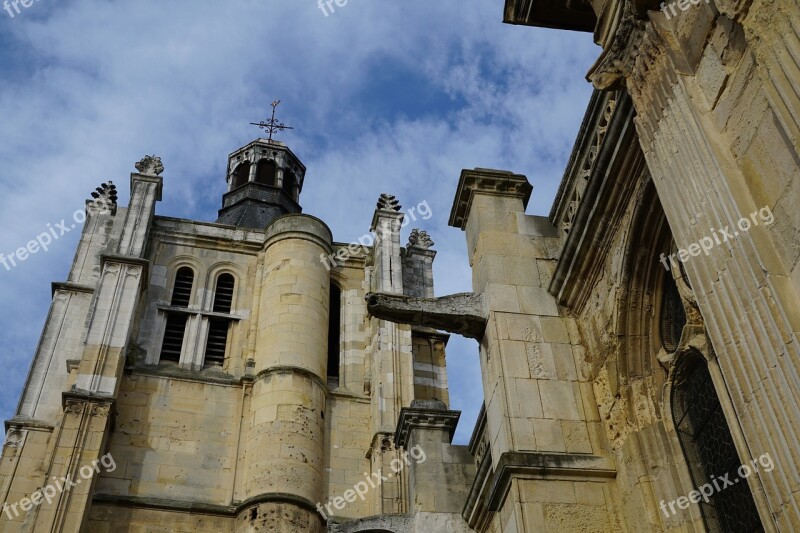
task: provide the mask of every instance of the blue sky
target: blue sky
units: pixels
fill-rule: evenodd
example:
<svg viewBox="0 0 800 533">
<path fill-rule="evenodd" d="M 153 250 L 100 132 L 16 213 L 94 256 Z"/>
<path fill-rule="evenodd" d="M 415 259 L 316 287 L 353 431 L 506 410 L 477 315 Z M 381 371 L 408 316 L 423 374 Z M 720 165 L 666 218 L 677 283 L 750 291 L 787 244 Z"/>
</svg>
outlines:
<svg viewBox="0 0 800 533">
<path fill-rule="evenodd" d="M 308 167 L 301 203 L 305 211 L 326 220 L 338 241 L 350 242 L 367 232 L 379 193 L 394 193 L 407 208 L 425 201 L 434 209 L 432 219 L 415 224 L 430 232 L 438 252 L 435 268 L 437 295 L 472 290 L 463 232 L 446 225 L 461 168 L 503 168 L 527 175 L 535 189 L 527 212 L 547 215 L 592 90 L 583 77 L 600 51 L 587 34 L 502 25 L 503 1 L 352 0 L 326 17 L 313 0 L 259 0 L 199 1 L 39 0 L 13 17 L 0 10 L 0 184 L 0 253 L 9 254 L 81 207 L 91 191 L 109 178 L 119 185 L 121 204 L 127 205 L 129 173 L 144 154 L 159 154 L 164 162 L 164 199 L 157 207 L 158 214 L 213 222 L 225 191 L 226 154 L 260 135 L 249 123 L 267 118 L 271 100 L 282 98 L 278 117 L 297 129 L 280 135 Z M 79 235 L 75 230 L 10 271 L 0 266 L 0 364 L 4 370 L 0 392 L 0 418 L 12 417 L 49 308 L 51 281 L 65 281 Z M 467 442 L 482 399 L 476 342 L 453 337 L 447 350 L 452 407 L 464 411 L 455 439 Z"/>
</svg>

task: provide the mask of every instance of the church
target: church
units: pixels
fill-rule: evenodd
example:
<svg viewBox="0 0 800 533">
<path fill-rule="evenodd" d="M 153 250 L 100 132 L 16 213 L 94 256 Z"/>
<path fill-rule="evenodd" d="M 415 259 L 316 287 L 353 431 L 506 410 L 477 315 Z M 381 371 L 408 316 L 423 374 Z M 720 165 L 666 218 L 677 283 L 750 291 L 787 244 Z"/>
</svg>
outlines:
<svg viewBox="0 0 800 533">
<path fill-rule="evenodd" d="M 537 180 L 505 169 L 454 169 L 450 231 L 463 231 L 472 274 L 473 292 L 438 296 L 434 289 L 435 236 L 415 227 L 404 244 L 398 231 L 407 221 L 401 199 L 384 193 L 364 226 L 375 239 L 355 245 L 337 242 L 325 222 L 300 208 L 306 168 L 288 145 L 270 137 L 256 139 L 227 156 L 227 190 L 215 222 L 179 219 L 155 213 L 169 175 L 157 156 L 145 156 L 130 176 L 130 205 L 118 206 L 116 185 L 105 182 L 86 203 L 86 222 L 67 280 L 53 283 L 51 309 L 15 416 L 7 421 L 0 470 L 0 532 L 215 532 L 466 533 L 666 531 L 752 532 L 800 530 L 800 184 L 800 3 L 796 0 L 505 0 L 505 23 L 594 34 L 599 56 L 586 78 L 595 87 L 549 215 L 525 214 Z M 451 443 L 460 414 L 449 406 L 446 347 L 453 334 L 478 340 L 484 402 L 468 446 Z"/>
</svg>

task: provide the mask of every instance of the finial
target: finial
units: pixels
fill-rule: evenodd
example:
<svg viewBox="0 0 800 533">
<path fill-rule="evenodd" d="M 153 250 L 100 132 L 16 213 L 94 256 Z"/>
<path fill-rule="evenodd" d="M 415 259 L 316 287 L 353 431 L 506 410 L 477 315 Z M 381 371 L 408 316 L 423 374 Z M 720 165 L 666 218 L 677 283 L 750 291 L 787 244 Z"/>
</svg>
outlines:
<svg viewBox="0 0 800 533">
<path fill-rule="evenodd" d="M 277 121 L 275 117 L 277 107 L 281 102 L 280 100 L 276 100 L 271 103 L 272 109 L 272 117 L 267 121 L 262 121 L 258 123 L 249 123 L 267 131 L 269 134 L 268 142 L 272 144 L 272 137 L 275 132 L 295 129 Z"/>
<path fill-rule="evenodd" d="M 382 193 L 380 197 L 377 204 L 377 208 L 380 210 L 386 210 L 399 212 L 401 210 L 401 206 L 399 202 L 395 196 L 386 193 Z"/>
<path fill-rule="evenodd" d="M 160 157 L 147 155 L 142 160 L 135 164 L 135 168 L 142 174 L 147 175 L 153 175 L 158 176 L 164 171 L 164 167 L 161 161 Z"/>
<path fill-rule="evenodd" d="M 110 179 L 107 183 L 104 183 L 91 193 L 92 200 L 87 200 L 87 208 L 92 214 L 107 213 L 116 214 L 118 197 L 116 186 Z"/>
<path fill-rule="evenodd" d="M 434 244 L 428 233 L 426 231 L 422 231 L 418 229 L 413 229 L 409 237 L 409 247 L 412 246 L 426 250 L 431 248 Z"/>
</svg>

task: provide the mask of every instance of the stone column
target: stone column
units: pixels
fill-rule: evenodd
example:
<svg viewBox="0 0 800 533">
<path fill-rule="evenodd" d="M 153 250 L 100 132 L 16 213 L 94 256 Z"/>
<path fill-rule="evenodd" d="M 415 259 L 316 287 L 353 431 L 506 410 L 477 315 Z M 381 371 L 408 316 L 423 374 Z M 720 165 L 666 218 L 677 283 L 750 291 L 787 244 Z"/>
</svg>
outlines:
<svg viewBox="0 0 800 533">
<path fill-rule="evenodd" d="M 330 282 L 329 273 L 319 258 L 332 252 L 332 234 L 322 221 L 307 215 L 289 215 L 278 219 L 269 227 L 266 240 L 255 358 L 255 380 L 252 391 L 249 432 L 246 443 L 247 466 L 245 480 L 247 500 L 243 503 L 236 524 L 237 533 L 264 531 L 289 532 L 323 531 L 323 519 L 315 507 L 322 499 L 325 437 L 324 433 L 327 390 L 327 355 Z"/>
<path fill-rule="evenodd" d="M 800 480 L 796 467 L 800 458 L 800 350 L 797 334 L 800 329 L 800 263 L 795 252 L 800 218 L 796 206 L 800 203 L 798 159 L 800 132 L 800 60 L 795 52 L 800 46 L 796 22 L 800 17 L 800 5 L 797 1 L 717 0 L 700 4 L 670 20 L 653 11 L 649 23 L 635 22 L 625 10 L 603 10 L 619 17 L 619 24 L 604 20 L 606 51 L 589 76 L 599 89 L 625 83 L 637 110 L 636 124 L 647 163 L 678 247 L 685 248 L 724 229 L 730 235 L 705 253 L 690 259 L 685 265 L 718 360 L 720 375 L 714 382 L 743 463 L 768 453 L 777 465 L 772 473 L 761 472 L 748 478 L 764 527 L 791 530 L 800 528 Z M 764 208 L 775 216 L 770 224 L 759 214 Z"/>
</svg>

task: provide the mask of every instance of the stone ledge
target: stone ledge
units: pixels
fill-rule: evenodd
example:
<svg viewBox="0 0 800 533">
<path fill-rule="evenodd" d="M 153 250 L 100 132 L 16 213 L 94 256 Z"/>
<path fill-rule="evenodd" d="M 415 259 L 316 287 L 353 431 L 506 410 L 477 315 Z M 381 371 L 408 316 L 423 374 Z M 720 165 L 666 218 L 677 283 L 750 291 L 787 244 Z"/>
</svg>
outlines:
<svg viewBox="0 0 800 533">
<path fill-rule="evenodd" d="M 55 296 L 56 291 L 62 290 L 67 292 L 80 293 L 85 293 L 92 294 L 95 292 L 95 288 L 92 286 L 79 284 L 71 282 L 53 282 L 51 285 L 51 296 Z"/>
<path fill-rule="evenodd" d="M 489 495 L 488 507 L 489 511 L 500 511 L 511 484 L 512 479 L 568 479 L 579 480 L 603 478 L 608 479 L 616 479 L 617 472 L 612 459 L 605 457 L 590 455 L 581 456 L 577 455 L 545 454 L 533 452 L 505 452 L 499 459 L 493 478 Z"/>
<path fill-rule="evenodd" d="M 7 433 L 11 429 L 24 430 L 39 431 L 52 432 L 56 428 L 53 425 L 43 421 L 26 417 L 16 416 L 11 419 L 5 421 L 5 429 Z"/>
<path fill-rule="evenodd" d="M 394 440 L 396 447 L 406 448 L 410 437 L 411 431 L 418 428 L 427 429 L 441 429 L 447 431 L 451 442 L 461 415 L 461 411 L 453 411 L 447 410 L 444 402 L 429 402 L 413 401 L 412 407 L 401 409 Z"/>
<path fill-rule="evenodd" d="M 256 496 L 242 502 L 236 502 L 232 505 L 223 505 L 200 502 L 155 498 L 101 494 L 94 494 L 93 503 L 121 507 L 190 513 L 204 514 L 232 518 L 236 518 L 240 513 L 253 506 L 264 503 L 284 503 L 299 507 L 318 516 L 315 504 L 304 498 L 286 493 L 269 493 Z"/>
</svg>

